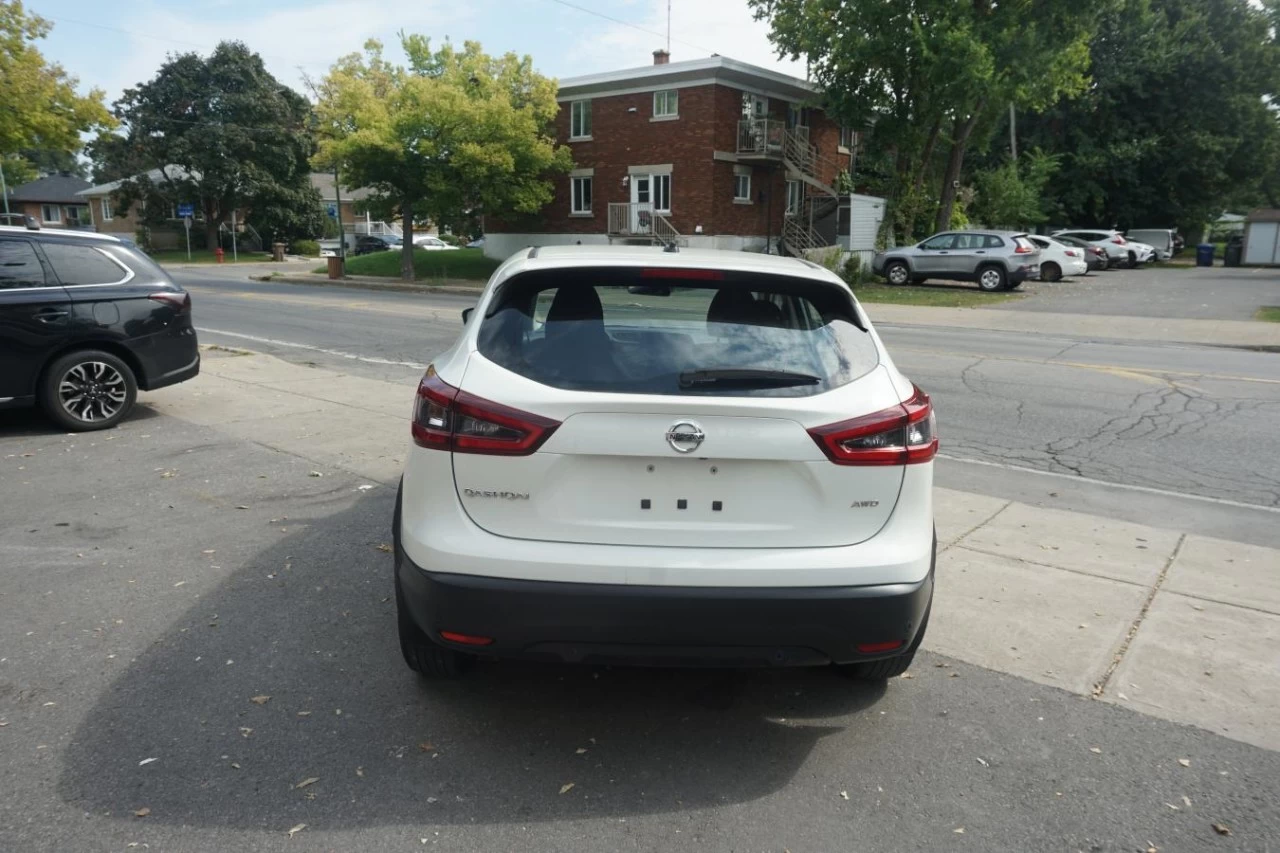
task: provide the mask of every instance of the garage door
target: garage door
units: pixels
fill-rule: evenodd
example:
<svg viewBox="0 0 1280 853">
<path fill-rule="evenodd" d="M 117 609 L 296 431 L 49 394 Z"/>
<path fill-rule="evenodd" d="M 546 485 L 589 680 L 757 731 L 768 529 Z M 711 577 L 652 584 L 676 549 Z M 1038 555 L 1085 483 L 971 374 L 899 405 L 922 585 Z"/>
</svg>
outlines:
<svg viewBox="0 0 1280 853">
<path fill-rule="evenodd" d="M 1254 222 L 1248 224 L 1248 232 L 1245 255 L 1243 260 L 1244 264 L 1271 264 L 1280 263 L 1277 257 L 1277 239 L 1280 234 L 1280 223 L 1272 222 Z"/>
</svg>

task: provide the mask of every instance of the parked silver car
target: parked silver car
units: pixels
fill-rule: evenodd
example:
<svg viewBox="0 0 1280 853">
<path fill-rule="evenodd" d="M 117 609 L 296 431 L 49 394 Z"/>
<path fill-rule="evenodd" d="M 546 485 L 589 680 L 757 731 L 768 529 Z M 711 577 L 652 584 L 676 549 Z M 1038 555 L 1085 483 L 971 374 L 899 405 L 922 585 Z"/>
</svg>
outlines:
<svg viewBox="0 0 1280 853">
<path fill-rule="evenodd" d="M 981 290 L 992 291 L 1016 288 L 1024 281 L 1039 276 L 1040 252 L 1025 232 L 1003 231 L 956 231 L 937 234 L 914 246 L 902 247 L 877 254 L 872 263 L 873 272 L 884 277 L 890 284 L 901 285 L 935 279 L 976 282 Z"/>
</svg>

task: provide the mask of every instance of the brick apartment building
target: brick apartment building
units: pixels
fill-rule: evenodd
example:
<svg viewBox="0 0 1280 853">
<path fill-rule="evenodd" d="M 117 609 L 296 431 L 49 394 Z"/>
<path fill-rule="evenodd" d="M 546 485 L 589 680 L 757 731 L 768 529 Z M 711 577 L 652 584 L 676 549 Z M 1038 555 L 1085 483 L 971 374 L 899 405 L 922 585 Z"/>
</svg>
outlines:
<svg viewBox="0 0 1280 853">
<path fill-rule="evenodd" d="M 840 201 L 836 188 L 838 174 L 850 167 L 852 137 L 815 105 L 820 93 L 810 82 L 720 56 L 672 63 L 665 51 L 655 51 L 652 66 L 571 78 L 560 81 L 556 138 L 572 149 L 575 167 L 569 175 L 557 178 L 554 200 L 538 215 L 519 217 L 488 216 L 485 254 L 500 259 L 530 245 L 675 242 L 692 247 L 800 252 L 837 243 Z"/>
</svg>

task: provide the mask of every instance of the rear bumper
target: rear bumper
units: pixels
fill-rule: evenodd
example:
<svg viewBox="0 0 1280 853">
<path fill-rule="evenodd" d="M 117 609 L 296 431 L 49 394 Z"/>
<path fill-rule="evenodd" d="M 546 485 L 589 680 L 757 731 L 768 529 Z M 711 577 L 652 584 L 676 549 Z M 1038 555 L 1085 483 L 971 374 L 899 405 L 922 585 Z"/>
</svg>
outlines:
<svg viewBox="0 0 1280 853">
<path fill-rule="evenodd" d="M 922 581 L 871 586 L 772 588 L 673 587 L 532 581 L 424 571 L 396 547 L 396 574 L 406 606 L 414 621 L 432 640 L 444 646 L 497 657 L 591 663 L 615 662 L 654 665 L 797 666 L 866 661 L 904 653 L 915 639 L 933 596 L 933 567 Z M 462 645 L 443 641 L 441 630 L 494 640 L 487 646 Z M 897 647 L 864 653 L 858 645 L 896 643 Z"/>
<path fill-rule="evenodd" d="M 1018 284 L 1026 281 L 1030 279 L 1038 278 L 1040 271 L 1040 264 L 1024 264 L 1012 270 L 1007 273 L 1008 281 L 1012 284 Z"/>
</svg>

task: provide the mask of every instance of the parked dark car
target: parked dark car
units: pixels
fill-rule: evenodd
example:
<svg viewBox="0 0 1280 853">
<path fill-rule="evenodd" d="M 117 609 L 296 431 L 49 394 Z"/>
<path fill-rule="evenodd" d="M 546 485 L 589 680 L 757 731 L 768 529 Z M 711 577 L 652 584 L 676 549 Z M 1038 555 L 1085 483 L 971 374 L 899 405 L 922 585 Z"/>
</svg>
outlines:
<svg viewBox="0 0 1280 853">
<path fill-rule="evenodd" d="M 1109 263 L 1106 251 L 1085 241 L 1078 238 L 1063 235 L 1053 238 L 1058 241 L 1084 250 L 1089 272 L 1108 269 Z"/>
<path fill-rule="evenodd" d="M 144 254 L 113 237 L 87 232 L 0 227 L 0 409 L 38 404 L 60 427 L 75 431 L 103 429 L 117 425 L 133 407 L 138 389 L 153 390 L 196 377 L 201 362 L 192 321 L 190 295 Z"/>
<path fill-rule="evenodd" d="M 392 235 L 369 235 L 359 237 L 356 242 L 355 254 L 360 255 L 400 248 L 403 240 Z"/>
</svg>

